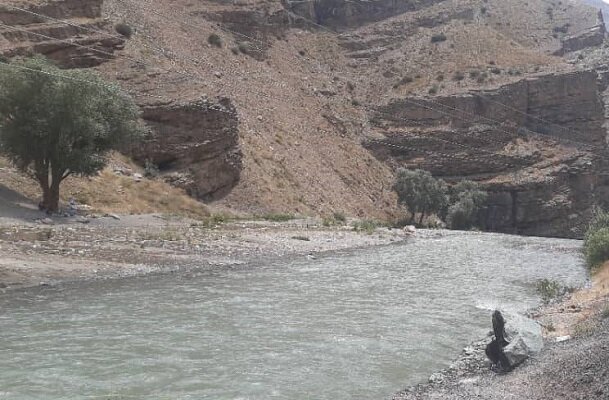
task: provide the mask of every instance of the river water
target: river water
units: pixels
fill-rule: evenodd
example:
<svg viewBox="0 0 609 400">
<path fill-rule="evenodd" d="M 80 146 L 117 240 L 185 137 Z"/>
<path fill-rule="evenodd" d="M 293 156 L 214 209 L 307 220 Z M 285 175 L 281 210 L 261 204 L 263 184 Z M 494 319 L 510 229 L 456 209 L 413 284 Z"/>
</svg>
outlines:
<svg viewBox="0 0 609 400">
<path fill-rule="evenodd" d="M 490 328 L 490 310 L 495 307 L 518 313 L 540 304 L 534 282 L 544 277 L 571 286 L 583 286 L 587 280 L 577 241 L 474 233 L 428 232 L 404 244 L 328 255 L 315 260 L 300 258 L 258 266 L 247 266 L 200 272 L 34 289 L 0 295 L 0 399 L 333 399 L 384 399 L 408 385 L 423 381 L 433 372 L 448 365 L 470 341 L 483 337 Z"/>
</svg>

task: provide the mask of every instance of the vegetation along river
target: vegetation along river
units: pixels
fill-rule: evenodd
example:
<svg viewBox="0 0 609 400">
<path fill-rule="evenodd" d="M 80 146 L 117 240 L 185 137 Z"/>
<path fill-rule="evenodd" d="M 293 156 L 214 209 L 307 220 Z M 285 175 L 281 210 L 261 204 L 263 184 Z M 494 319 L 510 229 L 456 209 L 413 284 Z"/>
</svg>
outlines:
<svg viewBox="0 0 609 400">
<path fill-rule="evenodd" d="M 446 366 L 470 341 L 483 337 L 490 328 L 490 310 L 495 307 L 518 313 L 540 304 L 534 283 L 545 277 L 569 286 L 583 286 L 587 278 L 579 252 L 579 241 L 475 233 L 427 231 L 402 244 L 327 255 L 317 259 L 297 258 L 259 265 L 124 280 L 92 282 L 11 292 L 0 295 L 0 399 L 228 399 L 385 399 L 405 386 L 425 380 L 432 372 Z"/>
</svg>

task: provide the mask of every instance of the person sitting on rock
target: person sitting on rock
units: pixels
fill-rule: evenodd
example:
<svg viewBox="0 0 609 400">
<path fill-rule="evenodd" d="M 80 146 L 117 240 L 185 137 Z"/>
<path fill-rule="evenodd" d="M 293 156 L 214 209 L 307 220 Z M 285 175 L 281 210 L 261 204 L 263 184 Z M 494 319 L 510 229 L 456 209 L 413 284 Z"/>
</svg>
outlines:
<svg viewBox="0 0 609 400">
<path fill-rule="evenodd" d="M 492 322 L 494 334 L 494 338 L 486 347 L 485 352 L 491 363 L 491 369 L 506 372 L 512 370 L 512 367 L 508 359 L 503 350 L 503 348 L 509 344 L 506 338 L 505 327 L 505 321 L 500 311 L 495 310 L 492 316 Z"/>
</svg>

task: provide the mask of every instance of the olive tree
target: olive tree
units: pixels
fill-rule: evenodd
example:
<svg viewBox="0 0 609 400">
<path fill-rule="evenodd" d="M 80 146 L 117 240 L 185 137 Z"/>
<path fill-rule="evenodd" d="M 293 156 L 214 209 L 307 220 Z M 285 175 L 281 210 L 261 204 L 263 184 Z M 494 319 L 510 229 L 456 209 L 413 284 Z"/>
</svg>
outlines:
<svg viewBox="0 0 609 400">
<path fill-rule="evenodd" d="M 108 151 L 118 148 L 139 133 L 138 124 L 138 110 L 132 99 L 122 92 L 117 85 L 106 82 L 95 73 L 82 70 L 62 70 L 40 57 L 0 64 L 0 151 L 6 155 L 19 167 L 37 180 L 42 190 L 42 208 L 50 212 L 58 211 L 60 183 L 70 175 L 90 176 L 105 166 Z"/>
<path fill-rule="evenodd" d="M 448 226 L 452 229 L 468 229 L 475 225 L 479 211 L 485 204 L 488 196 L 486 192 L 480 189 L 480 185 L 474 181 L 462 181 L 455 185 L 450 190 L 450 206 L 448 209 L 446 220 Z"/>
<path fill-rule="evenodd" d="M 429 214 L 438 213 L 445 208 L 448 202 L 447 189 L 445 182 L 435 178 L 427 171 L 416 169 L 418 170 L 398 169 L 393 188 L 396 192 L 398 196 L 398 202 L 408 208 L 411 214 L 410 222 L 413 222 L 416 213 L 420 213 L 419 225 L 425 216 Z"/>
</svg>

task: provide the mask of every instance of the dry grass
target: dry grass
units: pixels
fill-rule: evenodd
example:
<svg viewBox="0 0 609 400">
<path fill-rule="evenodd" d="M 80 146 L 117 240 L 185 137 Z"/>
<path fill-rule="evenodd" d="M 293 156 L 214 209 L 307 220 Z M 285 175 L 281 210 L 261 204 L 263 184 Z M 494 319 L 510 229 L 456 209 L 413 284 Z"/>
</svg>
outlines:
<svg viewBox="0 0 609 400">
<path fill-rule="evenodd" d="M 599 316 L 603 317 L 609 314 L 608 308 L 609 290 L 609 262 L 607 262 L 592 275 L 592 287 L 580 290 L 572 294 L 569 299 L 553 306 L 548 311 L 548 315 L 552 315 L 552 323 L 556 330 L 546 332 L 547 336 L 554 337 L 567 335 L 580 336 L 585 336 L 593 330 L 597 323 L 596 318 Z"/>
<path fill-rule="evenodd" d="M 173 187 L 162 181 L 143 178 L 139 183 L 131 176 L 117 175 L 110 167 L 106 167 L 99 175 L 91 178 L 70 177 L 63 183 L 61 189 L 61 195 L 63 202 L 73 196 L 79 203 L 91 206 L 94 212 L 108 213 L 129 214 L 163 213 L 200 218 L 208 217 L 209 213 L 205 205 L 190 197 L 181 190 Z M 0 183 L 36 202 L 40 195 L 39 187 L 35 181 L 17 171 L 4 159 L 0 158 L 0 166 L 4 169 L 0 175 Z M 140 168 L 121 155 L 113 154 L 110 160 L 110 165 L 119 166 L 141 173 Z"/>
</svg>

